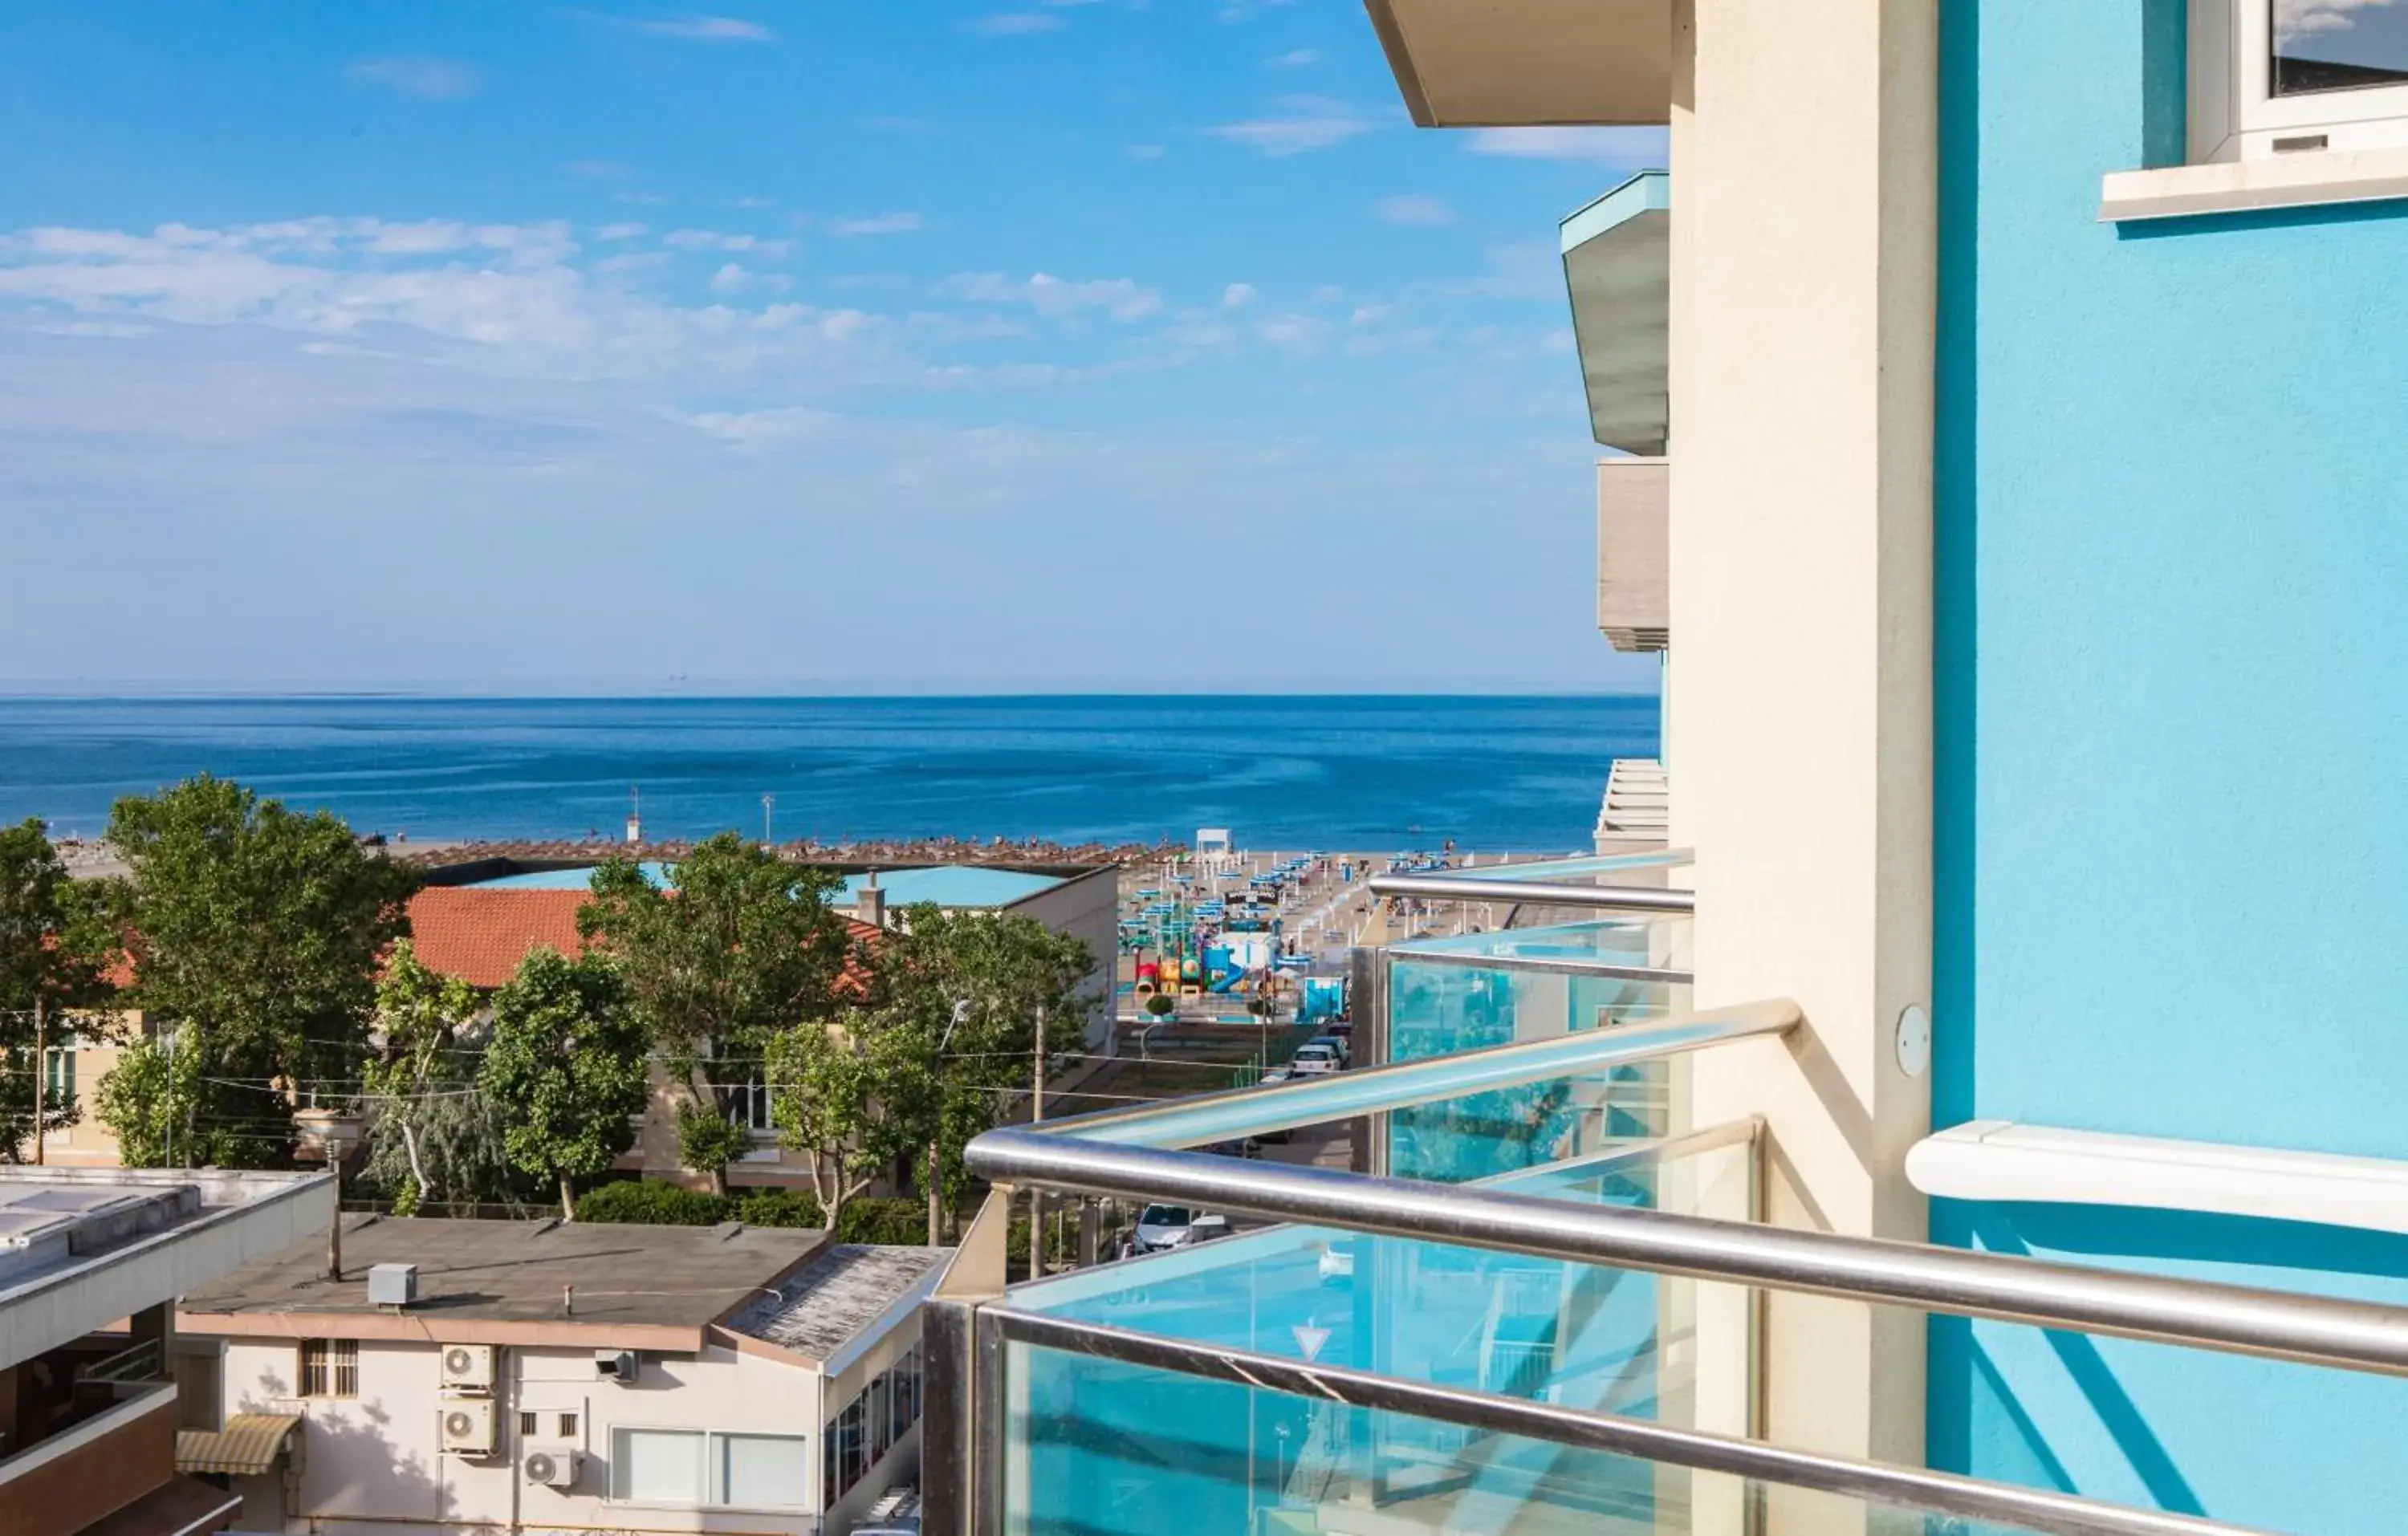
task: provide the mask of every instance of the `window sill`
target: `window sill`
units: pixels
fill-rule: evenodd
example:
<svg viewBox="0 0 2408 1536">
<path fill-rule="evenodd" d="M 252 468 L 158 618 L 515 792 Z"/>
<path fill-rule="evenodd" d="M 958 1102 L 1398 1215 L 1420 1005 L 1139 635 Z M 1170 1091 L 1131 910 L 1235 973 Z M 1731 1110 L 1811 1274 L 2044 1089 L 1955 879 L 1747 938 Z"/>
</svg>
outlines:
<svg viewBox="0 0 2408 1536">
<path fill-rule="evenodd" d="M 2387 149 L 2347 151 L 2318 151 L 2190 165 L 2109 173 L 2103 178 L 2100 221 L 2112 223 L 2408 198 L 2408 150 Z"/>
</svg>

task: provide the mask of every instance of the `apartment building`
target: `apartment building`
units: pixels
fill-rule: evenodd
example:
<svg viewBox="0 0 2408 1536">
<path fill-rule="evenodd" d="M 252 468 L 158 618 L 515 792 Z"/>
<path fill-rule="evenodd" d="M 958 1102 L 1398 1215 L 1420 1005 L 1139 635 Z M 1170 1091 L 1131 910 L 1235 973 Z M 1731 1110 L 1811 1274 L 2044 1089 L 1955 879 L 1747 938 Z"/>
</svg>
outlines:
<svg viewBox="0 0 2408 1536">
<path fill-rule="evenodd" d="M 329 1277 L 322 1244 L 279 1253 L 187 1294 L 177 1322 L 184 1339 L 216 1345 L 218 1426 L 184 1435 L 179 1460 L 212 1471 L 238 1501 L 242 1531 L 434 1536 L 463 1530 L 640 1530 L 752 1536 L 841 1536 L 881 1493 L 915 1473 L 920 1396 L 918 1309 L 949 1258 L 947 1250 L 834 1244 L 820 1231 L 496 1223 L 347 1216 L 342 1278 Z"/>
<path fill-rule="evenodd" d="M 1788 1536 L 1943 1529 L 2162 1536 L 2396 1529 L 2408 1477 L 2391 1446 L 2408 1415 L 2408 1126 L 2393 1106 L 2408 825 L 2393 782 L 2408 754 L 2401 450 L 2381 425 L 2408 376 L 2398 325 L 2408 190 L 2408 29 L 2397 6 L 2252 0 L 1368 0 L 1407 111 L 1430 129 L 1662 127 L 1669 154 L 1559 230 L 1593 426 L 1661 475 L 1669 850 L 1521 869 L 1515 901 L 1597 917 L 1365 956 L 1354 1080 L 988 1133 L 968 1158 L 989 1179 L 1283 1219 L 1221 1242 L 1004 1290 L 995 1228 L 972 1231 L 930 1318 L 930 1507 L 956 1529 L 1684 1531 Z M 1342 1113 L 1365 1117 L 1366 1172 L 1291 1170 L 1186 1151 Z M 1464 900 L 1456 879 L 1384 877 L 1375 891 Z M 1620 525 L 1607 492 L 1602 597 L 1614 603 Z"/>
<path fill-rule="evenodd" d="M 179 1471 L 178 1431 L 207 1396 L 206 1359 L 184 1349 L 173 1328 L 174 1299 L 184 1286 L 208 1281 L 325 1229 L 334 1217 L 336 1190 L 330 1175 L 48 1170 L 0 1168 L 0 1536 L 194 1536 L 228 1528 L 239 1503 L 215 1486 Z"/>
</svg>

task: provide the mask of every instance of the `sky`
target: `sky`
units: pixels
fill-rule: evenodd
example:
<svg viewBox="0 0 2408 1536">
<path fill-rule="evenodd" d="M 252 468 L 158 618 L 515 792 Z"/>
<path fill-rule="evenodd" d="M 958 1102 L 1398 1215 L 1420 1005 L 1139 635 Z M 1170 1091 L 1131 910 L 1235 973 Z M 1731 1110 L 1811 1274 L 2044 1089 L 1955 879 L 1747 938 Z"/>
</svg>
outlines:
<svg viewBox="0 0 2408 1536">
<path fill-rule="evenodd" d="M 423 690 L 482 692 L 1627 691 L 1655 685 L 1653 659 L 1616 655 L 1594 629 L 1594 460 L 1554 236 L 1557 220 L 1664 153 L 1656 130 L 1414 130 L 1357 0 L 713 0 L 709 10 L 433 0 L 404 6 L 10 0 L 0 20 L 0 690 Z"/>
</svg>

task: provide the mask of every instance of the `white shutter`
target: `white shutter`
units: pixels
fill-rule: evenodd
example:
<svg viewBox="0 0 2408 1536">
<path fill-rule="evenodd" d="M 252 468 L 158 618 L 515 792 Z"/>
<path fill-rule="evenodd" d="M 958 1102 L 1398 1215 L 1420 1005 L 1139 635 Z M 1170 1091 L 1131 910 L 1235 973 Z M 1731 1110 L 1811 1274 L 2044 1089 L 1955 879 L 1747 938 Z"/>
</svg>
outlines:
<svg viewBox="0 0 2408 1536">
<path fill-rule="evenodd" d="M 705 1437 L 700 1432 L 620 1428 L 614 1432 L 611 1480 L 613 1498 L 632 1501 L 689 1506 L 702 1503 Z"/>
<path fill-rule="evenodd" d="M 808 1509 L 807 1473 L 810 1442 L 807 1438 L 730 1433 L 716 1436 L 719 1451 L 714 1503 L 748 1510 Z"/>
</svg>

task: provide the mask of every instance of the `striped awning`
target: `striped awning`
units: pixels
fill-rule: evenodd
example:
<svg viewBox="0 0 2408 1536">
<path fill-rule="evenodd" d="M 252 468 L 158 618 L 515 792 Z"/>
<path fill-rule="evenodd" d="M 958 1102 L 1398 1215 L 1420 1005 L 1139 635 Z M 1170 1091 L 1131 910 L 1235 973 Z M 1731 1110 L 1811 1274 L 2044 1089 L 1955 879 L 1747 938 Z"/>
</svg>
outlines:
<svg viewBox="0 0 2408 1536">
<path fill-rule="evenodd" d="M 269 1471 L 287 1451 L 303 1420 L 298 1414 L 229 1414 L 220 1431 L 179 1429 L 176 1446 L 176 1466 L 178 1472 L 256 1475 Z"/>
</svg>

